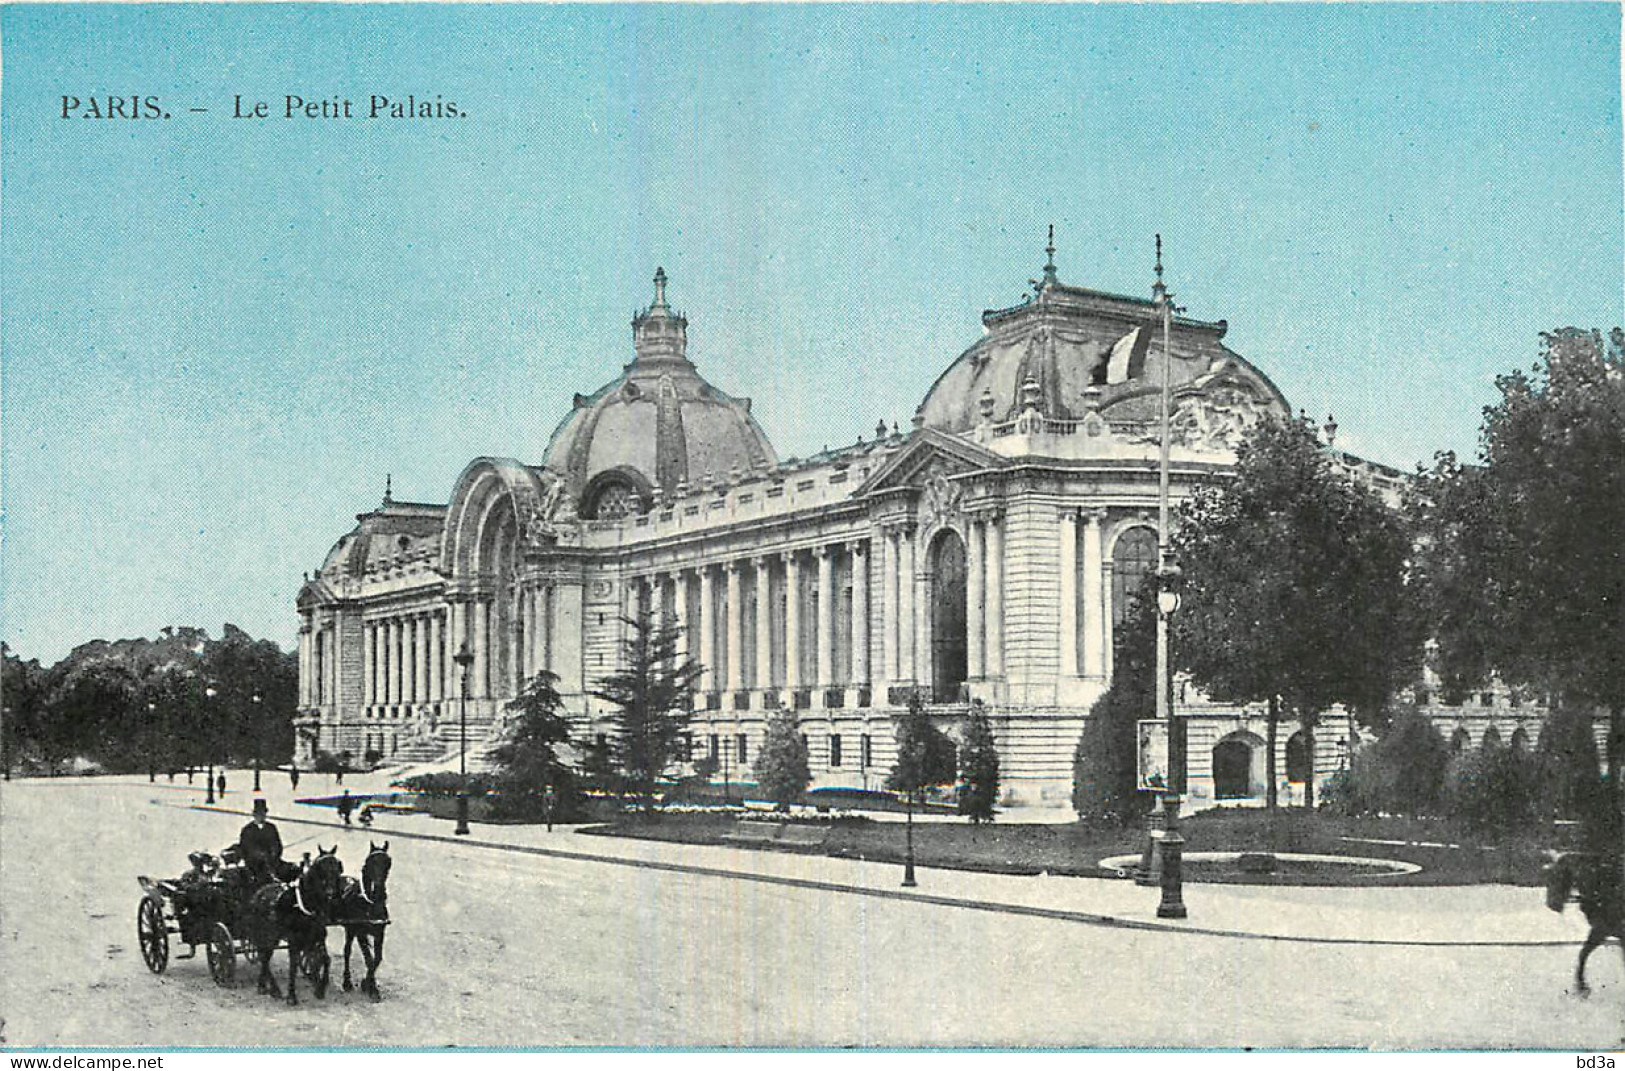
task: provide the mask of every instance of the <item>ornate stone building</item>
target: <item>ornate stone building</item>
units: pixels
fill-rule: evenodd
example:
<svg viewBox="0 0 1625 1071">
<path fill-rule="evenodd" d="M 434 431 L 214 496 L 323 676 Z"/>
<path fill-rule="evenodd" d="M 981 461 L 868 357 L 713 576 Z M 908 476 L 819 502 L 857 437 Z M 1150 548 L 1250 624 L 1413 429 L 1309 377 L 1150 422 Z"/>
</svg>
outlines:
<svg viewBox="0 0 1625 1071">
<path fill-rule="evenodd" d="M 1016 797 L 1064 799 L 1083 718 L 1111 679 L 1113 627 L 1156 563 L 1157 415 L 1163 348 L 1151 301 L 1061 284 L 1051 250 L 1041 278 L 1021 305 L 982 313 L 982 336 L 951 362 L 926 393 L 907 432 L 881 425 L 873 438 L 799 460 L 780 461 L 745 400 L 708 384 L 687 352 L 686 319 L 667 304 L 665 273 L 656 272 L 654 302 L 632 322 L 632 360 L 604 387 L 576 398 L 538 462 L 479 457 L 458 478 L 445 505 L 385 501 L 338 542 L 299 593 L 302 761 L 319 748 L 399 762 L 435 759 L 456 748 L 459 675 L 453 656 L 466 644 L 473 656 L 467 680 L 470 732 L 483 739 L 526 678 L 544 668 L 556 674 L 583 739 L 604 731 L 602 708 L 585 691 L 616 664 L 625 615 L 644 605 L 674 616 L 706 674 L 694 698 L 693 745 L 748 771 L 771 710 L 796 710 L 819 783 L 878 787 L 893 760 L 893 720 L 916 689 L 951 730 L 976 699 L 992 713 L 1007 785 Z M 1171 332 L 1174 498 L 1233 466 L 1237 439 L 1254 421 L 1291 410 L 1262 371 L 1225 346 L 1226 323 L 1178 317 Z M 1193 802 L 1262 796 L 1263 716 L 1191 700 L 1181 705 L 1188 722 Z M 1279 768 L 1301 778 L 1309 764 L 1289 724 L 1280 734 Z M 1344 736 L 1333 724 L 1316 734 L 1319 774 L 1336 769 Z"/>
</svg>

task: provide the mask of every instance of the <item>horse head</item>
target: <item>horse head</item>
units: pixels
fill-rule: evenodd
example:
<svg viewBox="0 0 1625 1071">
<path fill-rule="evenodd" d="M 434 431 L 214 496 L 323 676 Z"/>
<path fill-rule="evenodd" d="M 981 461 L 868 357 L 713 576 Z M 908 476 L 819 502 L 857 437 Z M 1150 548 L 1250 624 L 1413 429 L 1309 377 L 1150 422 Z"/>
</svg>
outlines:
<svg viewBox="0 0 1625 1071">
<path fill-rule="evenodd" d="M 325 906 L 337 903 L 342 889 L 343 866 L 337 854 L 337 844 L 331 849 L 318 849 L 317 856 L 299 877 L 300 892 L 307 902 L 314 902 Z"/>
<path fill-rule="evenodd" d="M 388 853 L 388 840 L 381 845 L 369 842 L 369 853 L 363 864 L 361 882 L 363 891 L 369 899 L 382 902 L 387 894 L 387 882 L 393 861 Z"/>
</svg>

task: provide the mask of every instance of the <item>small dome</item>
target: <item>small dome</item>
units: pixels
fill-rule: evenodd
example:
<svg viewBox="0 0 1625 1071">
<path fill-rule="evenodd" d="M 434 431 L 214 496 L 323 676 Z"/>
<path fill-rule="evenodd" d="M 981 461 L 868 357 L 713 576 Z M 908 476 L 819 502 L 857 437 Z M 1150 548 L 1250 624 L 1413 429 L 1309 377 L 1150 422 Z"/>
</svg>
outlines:
<svg viewBox="0 0 1625 1071">
<path fill-rule="evenodd" d="M 646 510 L 654 504 L 656 488 L 666 498 L 683 486 L 774 468 L 778 462 L 769 440 L 750 415 L 750 400 L 726 395 L 705 381 L 686 357 L 686 318 L 672 311 L 665 301 L 666 276 L 662 268 L 655 275 L 655 303 L 633 320 L 635 357 L 618 378 L 589 396 L 576 395 L 574 411 L 561 422 L 551 437 L 543 464 L 563 477 L 585 518 L 607 518 Z"/>
<path fill-rule="evenodd" d="M 984 420 L 1003 424 L 1031 406 L 1052 420 L 1078 420 L 1091 410 L 1113 410 L 1115 419 L 1138 419 L 1154 413 L 1162 359 L 1161 319 L 1152 301 L 1064 285 L 1058 281 L 1052 257 L 1034 291 L 1020 306 L 983 312 L 984 336 L 961 354 L 937 380 L 920 405 L 915 422 L 952 433 L 967 433 Z M 1221 366 L 1229 366 L 1258 381 L 1261 395 L 1285 405 L 1274 385 L 1221 342 L 1228 327 L 1224 321 L 1208 323 L 1175 316 L 1172 334 L 1172 380 L 1175 390 L 1196 384 Z"/>
</svg>

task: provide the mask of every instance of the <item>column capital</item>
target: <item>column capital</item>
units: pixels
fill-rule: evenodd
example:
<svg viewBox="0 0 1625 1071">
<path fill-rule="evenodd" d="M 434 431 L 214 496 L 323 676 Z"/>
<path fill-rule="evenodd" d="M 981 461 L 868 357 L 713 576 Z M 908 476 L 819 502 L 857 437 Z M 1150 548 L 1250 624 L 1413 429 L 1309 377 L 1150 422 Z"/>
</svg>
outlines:
<svg viewBox="0 0 1625 1071">
<path fill-rule="evenodd" d="M 1075 524 L 1079 520 L 1080 508 L 1075 505 L 1067 505 L 1058 508 L 1057 514 L 1059 519 L 1063 522 L 1070 522 Z"/>
<path fill-rule="evenodd" d="M 749 560 L 758 569 L 765 569 L 769 568 L 779 555 L 772 553 L 753 555 Z"/>
<path fill-rule="evenodd" d="M 731 574 L 742 574 L 751 559 L 742 557 L 730 559 L 722 564 L 726 571 Z"/>
<path fill-rule="evenodd" d="M 836 557 L 839 553 L 842 547 L 842 541 L 835 541 L 828 543 L 822 544 L 814 549 L 815 556 L 828 559 Z"/>
<path fill-rule="evenodd" d="M 1098 527 L 1106 518 L 1108 514 L 1107 508 L 1102 506 L 1085 507 L 1081 510 L 1082 516 L 1086 523 L 1091 527 Z"/>
<path fill-rule="evenodd" d="M 862 555 L 867 553 L 868 545 L 868 537 L 852 538 L 846 542 L 845 545 L 849 554 L 856 556 Z"/>
</svg>

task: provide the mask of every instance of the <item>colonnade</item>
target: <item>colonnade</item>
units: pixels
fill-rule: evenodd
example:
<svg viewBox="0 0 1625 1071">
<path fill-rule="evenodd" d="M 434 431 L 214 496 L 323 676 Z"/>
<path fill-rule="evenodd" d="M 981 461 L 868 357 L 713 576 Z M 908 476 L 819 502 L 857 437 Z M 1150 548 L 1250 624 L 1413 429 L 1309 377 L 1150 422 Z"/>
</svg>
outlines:
<svg viewBox="0 0 1625 1071">
<path fill-rule="evenodd" d="M 1109 611 L 1104 584 L 1103 522 L 1106 510 L 1069 507 L 1060 510 L 1060 630 L 1060 673 L 1062 677 L 1104 677 L 1109 671 L 1109 636 L 1105 624 Z M 1081 608 L 1082 628 L 1080 633 L 1078 618 Z"/>
<path fill-rule="evenodd" d="M 457 694 L 454 674 L 447 672 L 446 609 L 440 608 L 415 611 L 376 620 L 364 620 L 362 626 L 362 673 L 363 705 L 368 707 L 423 703 L 452 698 Z"/>
</svg>

